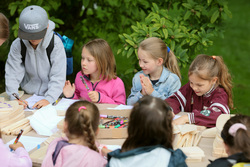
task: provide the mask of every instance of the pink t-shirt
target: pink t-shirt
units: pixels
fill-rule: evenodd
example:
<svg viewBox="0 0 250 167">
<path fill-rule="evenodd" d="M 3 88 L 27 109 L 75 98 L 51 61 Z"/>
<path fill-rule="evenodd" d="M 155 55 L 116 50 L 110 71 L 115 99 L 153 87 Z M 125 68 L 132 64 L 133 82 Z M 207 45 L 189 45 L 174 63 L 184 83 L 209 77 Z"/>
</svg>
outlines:
<svg viewBox="0 0 250 167">
<path fill-rule="evenodd" d="M 64 146 L 60 151 L 59 155 L 58 155 L 56 160 L 55 167 L 68 167 L 73 166 L 90 167 L 102 167 L 106 166 L 107 162 L 108 161 L 97 152 L 85 146 L 75 144 L 71 144 L 71 145 Z M 43 167 L 54 166 L 53 163 L 52 156 L 55 150 L 58 141 L 63 140 L 65 140 L 65 138 L 58 138 L 51 142 L 51 143 L 48 148 L 47 153 L 43 161 L 42 166 Z"/>
</svg>

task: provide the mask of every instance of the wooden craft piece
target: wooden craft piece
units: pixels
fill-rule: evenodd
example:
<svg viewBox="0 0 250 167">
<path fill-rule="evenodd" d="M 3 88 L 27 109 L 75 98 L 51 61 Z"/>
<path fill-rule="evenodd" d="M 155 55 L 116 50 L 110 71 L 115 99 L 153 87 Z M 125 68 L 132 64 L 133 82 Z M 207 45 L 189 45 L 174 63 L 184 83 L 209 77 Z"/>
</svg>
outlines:
<svg viewBox="0 0 250 167">
<path fill-rule="evenodd" d="M 201 136 L 204 137 L 211 138 L 215 138 L 217 130 L 217 128 L 215 127 L 213 128 L 209 128 L 203 131 L 202 130 Z"/>
</svg>

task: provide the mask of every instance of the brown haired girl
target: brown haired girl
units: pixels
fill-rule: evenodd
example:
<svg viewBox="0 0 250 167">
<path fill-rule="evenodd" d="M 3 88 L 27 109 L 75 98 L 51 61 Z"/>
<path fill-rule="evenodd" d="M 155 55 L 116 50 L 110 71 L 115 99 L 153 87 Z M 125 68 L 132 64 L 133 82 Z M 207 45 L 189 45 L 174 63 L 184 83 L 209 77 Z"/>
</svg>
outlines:
<svg viewBox="0 0 250 167">
<path fill-rule="evenodd" d="M 70 81 L 66 81 L 63 91 L 64 96 L 68 98 L 80 99 L 84 99 L 90 101 L 98 103 L 121 104 L 125 104 L 126 97 L 124 83 L 120 78 L 116 76 L 116 70 L 115 59 L 111 49 L 109 45 L 105 40 L 101 39 L 96 39 L 89 42 L 83 46 L 81 63 L 82 71 L 78 72 L 75 79 L 75 83 L 71 85 Z"/>
<path fill-rule="evenodd" d="M 224 166 L 231 167 L 235 165 L 237 163 L 242 163 L 242 166 L 249 166 L 250 164 L 250 118 L 249 116 L 241 115 L 236 115 L 228 120 L 224 126 L 221 135 L 224 141 L 226 151 L 229 156 L 229 157 L 224 158 L 220 158 L 212 162 L 208 167 L 219 167 Z"/>
<path fill-rule="evenodd" d="M 106 165 L 106 160 L 100 155 L 97 147 L 95 143 L 95 137 L 97 133 L 99 122 L 99 118 L 100 116 L 99 111 L 95 104 L 87 101 L 79 101 L 74 103 L 67 109 L 65 117 L 64 132 L 68 139 L 61 138 L 55 139 L 50 145 L 47 151 L 47 153 L 42 165 L 43 167 L 52 166 L 85 166 L 100 167 Z"/>
<path fill-rule="evenodd" d="M 0 12 L 0 46 L 8 39 L 9 35 L 9 21 L 2 12 L 1 14 Z"/>
<path fill-rule="evenodd" d="M 134 106 L 131 112 L 129 120 L 128 131 L 128 137 L 125 141 L 123 145 L 121 150 L 119 149 L 109 153 L 108 156 L 109 162 L 107 166 L 155 166 L 159 167 L 174 166 L 186 166 L 185 161 L 186 157 L 181 150 L 172 151 L 172 145 L 173 135 L 172 120 L 173 116 L 172 115 L 171 109 L 168 104 L 159 98 L 157 98 L 150 96 L 143 96 Z"/>
<path fill-rule="evenodd" d="M 181 86 L 180 78 L 181 77 L 177 60 L 173 52 L 166 45 L 160 38 L 152 37 L 141 42 L 138 50 L 138 54 L 139 64 L 142 70 L 135 74 L 132 82 L 133 86 L 131 90 L 131 94 L 129 96 L 127 100 L 127 104 L 131 105 L 135 103 L 144 95 L 149 95 L 160 98 L 164 100 L 178 90 Z"/>
<path fill-rule="evenodd" d="M 202 125 L 208 127 L 214 127 L 216 123 L 217 117 L 221 114 L 229 114 L 230 112 L 229 107 L 233 109 L 232 91 L 232 87 L 231 76 L 228 71 L 227 67 L 223 61 L 222 57 L 218 56 L 198 55 L 194 60 L 191 65 L 189 69 L 189 82 L 173 95 L 166 100 L 170 105 L 173 109 L 175 115 L 181 111 L 189 112 L 188 113 L 173 121 L 176 124 L 194 123 L 198 125 Z"/>
</svg>

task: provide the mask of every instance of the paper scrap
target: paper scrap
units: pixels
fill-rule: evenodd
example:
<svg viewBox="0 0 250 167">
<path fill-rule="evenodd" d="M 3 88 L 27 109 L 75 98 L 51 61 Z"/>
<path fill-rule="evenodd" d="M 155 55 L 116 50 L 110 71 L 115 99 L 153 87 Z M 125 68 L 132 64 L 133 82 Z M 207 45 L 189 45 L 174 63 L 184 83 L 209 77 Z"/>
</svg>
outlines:
<svg viewBox="0 0 250 167">
<path fill-rule="evenodd" d="M 29 117 L 31 127 L 36 131 L 39 135 L 50 136 L 54 133 L 58 131 L 57 126 L 58 122 L 60 122 L 63 118 L 64 120 L 64 116 L 57 116 L 57 111 L 55 106 L 52 106 L 52 104 L 46 105 L 48 106 L 43 107 L 35 112 L 32 116 Z"/>
<path fill-rule="evenodd" d="M 66 111 L 70 105 L 77 101 L 80 101 L 76 99 L 70 99 L 62 98 L 56 105 L 56 110 L 59 110 Z"/>
<path fill-rule="evenodd" d="M 113 110 L 111 109 L 116 110 L 120 110 L 131 109 L 134 107 L 130 105 L 123 105 L 121 104 L 116 107 L 112 108 L 108 108 L 106 109 L 110 109 Z"/>
<path fill-rule="evenodd" d="M 45 99 L 45 96 L 39 96 L 34 94 L 34 95 L 26 99 L 25 99 L 28 103 L 29 108 L 32 108 L 35 103 L 43 99 Z M 27 108 L 23 111 L 32 111 L 32 109 L 29 109 Z"/>
<path fill-rule="evenodd" d="M 21 136 L 19 140 L 19 142 L 21 142 L 24 146 L 27 151 L 28 152 L 32 150 L 45 141 L 47 138 L 36 137 L 26 136 Z M 6 142 L 6 146 L 10 146 L 9 145 L 14 143 L 15 139 L 14 137 L 14 139 L 10 141 L 7 144 Z"/>
<path fill-rule="evenodd" d="M 119 145 L 106 145 L 106 146 L 108 149 L 113 151 L 117 149 L 121 149 L 121 146 Z"/>
</svg>

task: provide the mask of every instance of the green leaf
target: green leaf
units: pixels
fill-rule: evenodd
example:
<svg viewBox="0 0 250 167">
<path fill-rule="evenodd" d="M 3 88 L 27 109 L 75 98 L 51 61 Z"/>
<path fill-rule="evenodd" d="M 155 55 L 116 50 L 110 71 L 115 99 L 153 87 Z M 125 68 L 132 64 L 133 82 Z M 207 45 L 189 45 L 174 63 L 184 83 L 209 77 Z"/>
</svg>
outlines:
<svg viewBox="0 0 250 167">
<path fill-rule="evenodd" d="M 130 40 L 132 40 L 131 36 L 129 36 L 129 35 L 124 33 L 123 36 Z"/>
<path fill-rule="evenodd" d="M 89 3 L 90 0 L 82 0 L 83 5 L 86 9 L 88 7 Z"/>
<path fill-rule="evenodd" d="M 121 40 L 124 41 L 125 41 L 125 40 L 124 36 L 119 34 L 120 35 L 118 35 Z"/>
<path fill-rule="evenodd" d="M 132 73 L 133 73 L 134 69 L 135 68 L 130 68 L 126 70 L 124 74 L 126 75 Z"/>
<path fill-rule="evenodd" d="M 232 18 L 232 14 L 231 11 L 229 11 L 227 6 L 225 5 L 223 9 L 223 10 L 227 15 L 229 18 Z"/>
<path fill-rule="evenodd" d="M 117 54 L 118 55 L 121 53 L 122 49 L 118 49 Z"/>
<path fill-rule="evenodd" d="M 188 9 L 192 9 L 192 5 L 187 3 L 182 3 L 182 7 L 183 6 Z"/>
<path fill-rule="evenodd" d="M 10 11 L 10 15 L 13 16 L 17 8 L 17 5 L 13 4 L 11 7 Z"/>
<path fill-rule="evenodd" d="M 185 13 L 184 18 L 184 20 L 186 20 L 190 17 L 191 13 L 191 11 L 189 10 Z"/>
<path fill-rule="evenodd" d="M 213 14 L 211 18 L 210 22 L 213 23 L 216 21 L 219 16 L 219 10 L 216 10 Z"/>
<path fill-rule="evenodd" d="M 196 12 L 196 15 L 199 19 L 200 17 L 201 12 L 200 14 L 200 12 Z"/>
<path fill-rule="evenodd" d="M 138 27 L 137 27 L 133 25 L 130 27 L 136 32 L 138 32 L 139 31 Z"/>
<path fill-rule="evenodd" d="M 164 38 L 167 39 L 168 37 L 168 30 L 167 29 L 163 29 Z"/>
<path fill-rule="evenodd" d="M 157 5 L 155 4 L 157 3 L 153 3 L 153 7 L 155 11 L 155 13 L 159 13 L 159 9 Z"/>
<path fill-rule="evenodd" d="M 192 39 L 190 43 L 189 42 L 189 46 L 191 46 L 197 42 L 197 40 Z"/>
<path fill-rule="evenodd" d="M 153 31 L 157 31 L 160 27 L 153 27 L 149 29 L 151 30 L 149 31 L 155 32 Z"/>
<path fill-rule="evenodd" d="M 132 40 L 126 39 L 127 40 L 124 40 L 132 46 L 136 45 L 135 44 Z"/>
<path fill-rule="evenodd" d="M 134 50 L 133 46 L 132 48 L 131 46 L 127 53 L 127 58 L 129 58 L 132 54 Z"/>
</svg>

